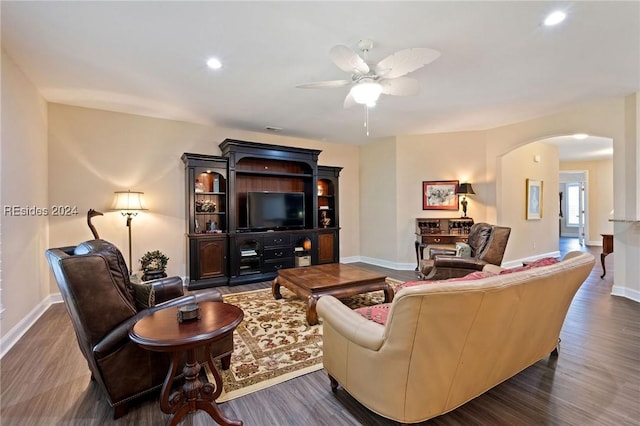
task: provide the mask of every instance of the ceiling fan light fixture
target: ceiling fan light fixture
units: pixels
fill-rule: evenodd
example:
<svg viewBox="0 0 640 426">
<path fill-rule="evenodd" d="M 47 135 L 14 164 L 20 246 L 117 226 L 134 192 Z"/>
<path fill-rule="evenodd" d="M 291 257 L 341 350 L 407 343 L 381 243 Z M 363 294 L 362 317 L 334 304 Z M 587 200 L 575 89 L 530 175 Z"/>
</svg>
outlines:
<svg viewBox="0 0 640 426">
<path fill-rule="evenodd" d="M 353 86 L 350 92 L 354 99 L 356 103 L 371 106 L 375 105 L 382 92 L 382 87 L 379 83 L 372 81 L 363 81 Z"/>
<path fill-rule="evenodd" d="M 211 69 L 212 69 L 216 70 L 221 68 L 222 66 L 222 64 L 220 60 L 214 57 L 210 57 L 206 62 L 207 66 Z"/>
<path fill-rule="evenodd" d="M 567 14 L 562 11 L 553 11 L 555 12 L 551 13 L 545 18 L 544 23 L 547 26 L 553 26 L 558 24 L 565 20 Z"/>
</svg>

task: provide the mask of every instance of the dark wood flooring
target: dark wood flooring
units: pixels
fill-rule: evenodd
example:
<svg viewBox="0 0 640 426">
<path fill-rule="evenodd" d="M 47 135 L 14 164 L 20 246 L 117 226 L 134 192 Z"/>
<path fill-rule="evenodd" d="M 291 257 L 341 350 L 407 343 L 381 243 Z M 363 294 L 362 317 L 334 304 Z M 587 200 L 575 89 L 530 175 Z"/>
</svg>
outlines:
<svg viewBox="0 0 640 426">
<path fill-rule="evenodd" d="M 640 304 L 627 299 L 610 295 L 615 254 L 606 258 L 608 275 L 600 280 L 601 268 L 599 262 L 574 299 L 561 334 L 560 357 L 556 360 L 545 358 L 508 380 L 454 411 L 422 424 L 431 425 L 640 425 Z M 128 415 L 116 421 L 112 420 L 112 411 L 93 382 L 76 343 L 72 327 L 62 304 L 56 304 L 49 309 L 0 362 L 1 402 L 0 421 L 1 425 L 162 425 L 168 417 L 160 411 L 156 396 L 150 397 L 131 409 Z M 392 425 L 396 423 L 370 412 L 341 389 L 333 395 L 326 375 L 322 370 L 220 405 L 228 417 L 242 419 L 247 426 L 283 425 Z M 413 271 L 395 271 L 362 264 L 371 270 L 382 271 L 393 278 L 408 280 L 415 278 Z M 200 412 L 187 417 L 183 424 L 190 425 L 214 424 L 206 414 Z M 220 288 L 225 293 L 266 287 L 266 283 Z M 600 253 L 599 247 L 592 250 L 580 247 L 571 240 L 562 239 L 561 253 L 574 248 Z"/>
</svg>

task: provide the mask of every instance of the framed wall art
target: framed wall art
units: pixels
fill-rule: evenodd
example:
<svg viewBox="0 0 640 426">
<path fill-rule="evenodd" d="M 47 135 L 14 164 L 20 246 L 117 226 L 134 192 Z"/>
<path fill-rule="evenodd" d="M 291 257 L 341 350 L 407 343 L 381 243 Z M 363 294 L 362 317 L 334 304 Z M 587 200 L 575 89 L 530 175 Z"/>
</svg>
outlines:
<svg viewBox="0 0 640 426">
<path fill-rule="evenodd" d="M 457 193 L 459 185 L 459 181 L 455 180 L 456 181 L 422 181 L 423 210 L 459 210 L 458 196 Z"/>
<path fill-rule="evenodd" d="M 540 180 L 526 179 L 526 220 L 538 220 L 542 218 L 543 212 L 543 181 Z"/>
</svg>

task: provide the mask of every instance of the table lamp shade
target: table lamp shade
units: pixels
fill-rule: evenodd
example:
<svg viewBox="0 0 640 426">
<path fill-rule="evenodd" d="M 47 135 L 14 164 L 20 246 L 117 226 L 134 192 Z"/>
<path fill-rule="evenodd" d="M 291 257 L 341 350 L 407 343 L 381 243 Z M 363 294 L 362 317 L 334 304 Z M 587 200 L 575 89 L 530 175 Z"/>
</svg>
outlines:
<svg viewBox="0 0 640 426">
<path fill-rule="evenodd" d="M 471 184 L 469 183 L 461 183 L 459 186 L 457 193 L 458 194 L 475 194 Z"/>
</svg>

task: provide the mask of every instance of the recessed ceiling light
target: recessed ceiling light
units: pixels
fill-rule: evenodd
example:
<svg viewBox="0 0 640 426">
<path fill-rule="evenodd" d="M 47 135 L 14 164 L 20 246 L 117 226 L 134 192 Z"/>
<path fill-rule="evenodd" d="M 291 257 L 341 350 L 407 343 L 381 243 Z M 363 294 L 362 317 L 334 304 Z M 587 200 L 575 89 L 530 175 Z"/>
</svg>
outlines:
<svg viewBox="0 0 640 426">
<path fill-rule="evenodd" d="M 578 140 L 582 140 L 588 138 L 589 135 L 582 133 L 579 133 L 572 135 L 573 138 Z"/>
<path fill-rule="evenodd" d="M 222 66 L 221 61 L 216 58 L 209 58 L 206 63 L 207 63 L 207 66 L 212 69 L 220 69 Z"/>
<path fill-rule="evenodd" d="M 560 23 L 565 20 L 566 16 L 565 12 L 559 11 L 555 11 L 550 14 L 545 18 L 544 23 L 547 26 L 551 26 L 556 25 Z"/>
</svg>

